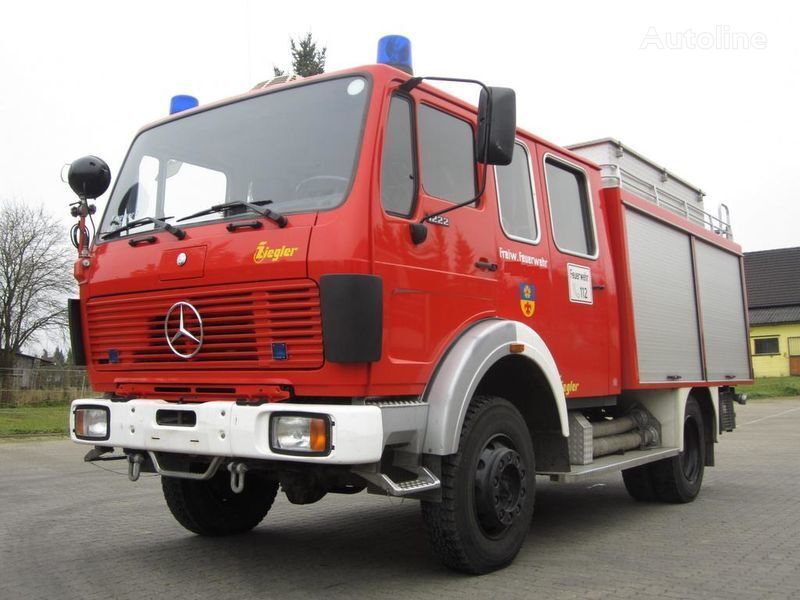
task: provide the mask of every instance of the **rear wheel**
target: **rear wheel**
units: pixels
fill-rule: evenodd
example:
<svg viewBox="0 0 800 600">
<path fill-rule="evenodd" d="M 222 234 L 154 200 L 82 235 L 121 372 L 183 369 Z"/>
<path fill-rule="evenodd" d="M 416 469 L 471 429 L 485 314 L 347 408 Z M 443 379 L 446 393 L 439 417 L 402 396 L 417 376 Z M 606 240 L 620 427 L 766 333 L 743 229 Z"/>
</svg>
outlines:
<svg viewBox="0 0 800 600">
<path fill-rule="evenodd" d="M 535 476 L 534 454 L 530 434 L 522 416 L 516 408 L 506 400 L 494 397 L 476 396 L 469 407 L 462 430 L 458 452 L 442 459 L 442 503 L 422 502 L 422 514 L 433 549 L 448 567 L 470 573 L 485 573 L 507 566 L 515 557 L 528 534 L 534 508 Z"/>
<path fill-rule="evenodd" d="M 686 503 L 693 501 L 699 493 L 703 480 L 705 461 L 705 433 L 702 413 L 698 402 L 690 396 L 687 402 L 684 417 L 684 450 L 677 456 L 650 464 L 623 471 L 623 480 L 630 495 L 636 499 L 645 501 L 658 500 L 665 502 Z"/>
<path fill-rule="evenodd" d="M 630 496 L 639 501 L 653 501 L 657 499 L 651 476 L 651 465 L 645 465 L 622 471 L 623 481 Z"/>
<path fill-rule="evenodd" d="M 262 473 L 253 470 L 247 474 L 244 490 L 239 494 L 234 493 L 230 486 L 230 477 L 227 471 L 220 471 L 208 481 L 192 480 L 161 476 L 163 495 L 172 514 L 181 525 L 190 531 L 203 536 L 221 536 L 242 533 L 250 530 L 259 524 L 272 506 L 278 490 L 278 482 L 269 479 Z"/>
</svg>

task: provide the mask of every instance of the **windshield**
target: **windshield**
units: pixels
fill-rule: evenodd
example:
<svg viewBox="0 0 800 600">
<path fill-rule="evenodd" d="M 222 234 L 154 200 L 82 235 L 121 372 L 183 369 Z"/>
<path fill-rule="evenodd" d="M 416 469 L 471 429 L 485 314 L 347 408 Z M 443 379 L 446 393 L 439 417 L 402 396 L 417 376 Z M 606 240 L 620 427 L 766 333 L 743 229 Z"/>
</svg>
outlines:
<svg viewBox="0 0 800 600">
<path fill-rule="evenodd" d="M 105 233 L 146 217 L 179 219 L 217 204 L 239 201 L 263 205 L 280 214 L 322 210 L 340 205 L 349 189 L 359 147 L 368 95 L 367 81 L 362 77 L 349 77 L 318 82 L 269 93 L 205 111 L 157 126 L 144 132 L 134 141 L 108 204 L 101 228 Z M 224 214 L 211 214 L 184 221 L 181 226 L 242 213 L 231 209 Z M 159 226 L 146 222 L 120 234 L 136 234 Z"/>
</svg>

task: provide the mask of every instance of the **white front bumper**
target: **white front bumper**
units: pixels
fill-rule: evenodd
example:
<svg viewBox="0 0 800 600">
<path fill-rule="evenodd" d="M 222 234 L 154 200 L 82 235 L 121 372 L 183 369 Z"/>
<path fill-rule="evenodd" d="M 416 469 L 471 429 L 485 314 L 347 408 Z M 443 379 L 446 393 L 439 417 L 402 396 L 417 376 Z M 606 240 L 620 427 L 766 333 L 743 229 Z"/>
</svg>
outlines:
<svg viewBox="0 0 800 600">
<path fill-rule="evenodd" d="M 101 399 L 80 399 L 73 401 L 70 416 L 70 435 L 74 442 L 149 451 L 328 464 L 359 464 L 379 462 L 383 451 L 383 429 L 381 411 L 377 406 L 317 405 L 276 403 L 253 406 L 238 405 L 231 402 L 208 402 L 193 404 L 174 404 L 163 400 L 143 399 L 118 402 Z M 331 452 L 324 456 L 307 456 L 272 452 L 269 443 L 270 414 L 277 413 L 304 413 L 329 415 L 331 423 Z M 105 440 L 78 439 L 75 435 L 74 409 L 79 405 L 102 406 L 110 411 L 109 439 Z M 192 427 L 159 425 L 156 421 L 156 410 L 165 408 L 171 410 L 183 410 L 195 412 L 196 424 Z"/>
</svg>

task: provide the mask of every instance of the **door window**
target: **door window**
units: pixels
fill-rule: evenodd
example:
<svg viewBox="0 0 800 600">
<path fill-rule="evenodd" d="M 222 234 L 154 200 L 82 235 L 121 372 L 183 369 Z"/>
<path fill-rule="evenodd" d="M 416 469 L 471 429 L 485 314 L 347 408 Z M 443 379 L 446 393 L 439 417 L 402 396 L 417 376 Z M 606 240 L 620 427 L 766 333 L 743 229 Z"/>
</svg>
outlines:
<svg viewBox="0 0 800 600">
<path fill-rule="evenodd" d="M 535 206 L 535 198 L 532 185 L 532 175 L 528 152 L 524 144 L 517 143 L 514 151 L 512 163 L 506 166 L 499 166 L 495 168 L 501 224 L 506 235 L 511 238 L 531 243 L 537 243 L 539 239 L 539 231 Z"/>
<path fill-rule="evenodd" d="M 387 123 L 382 156 L 381 175 L 381 198 L 384 209 L 389 213 L 408 217 L 412 213 L 416 190 L 416 182 L 412 120 L 412 105 L 410 99 L 400 96 L 394 96 L 391 100 L 389 115 Z"/>
<path fill-rule="evenodd" d="M 463 202 L 476 196 L 474 145 L 473 130 L 469 123 L 430 106 L 422 105 L 419 112 L 419 123 L 421 158 L 422 178 L 423 187 L 428 194 L 455 203 Z"/>
<path fill-rule="evenodd" d="M 549 156 L 545 161 L 546 182 L 555 243 L 559 250 L 566 253 L 592 258 L 596 257 L 597 250 L 591 205 L 586 176 L 582 171 Z"/>
</svg>

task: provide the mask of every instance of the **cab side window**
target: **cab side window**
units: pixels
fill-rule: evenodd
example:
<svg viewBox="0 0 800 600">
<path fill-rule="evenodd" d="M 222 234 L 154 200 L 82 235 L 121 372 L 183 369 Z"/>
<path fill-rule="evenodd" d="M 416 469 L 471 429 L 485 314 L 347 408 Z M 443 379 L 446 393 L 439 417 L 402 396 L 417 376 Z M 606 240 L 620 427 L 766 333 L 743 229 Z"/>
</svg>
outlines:
<svg viewBox="0 0 800 600">
<path fill-rule="evenodd" d="M 469 123 L 430 106 L 422 105 L 419 111 L 419 126 L 422 180 L 423 187 L 428 194 L 454 203 L 463 202 L 476 196 L 474 145 L 473 130 Z"/>
<path fill-rule="evenodd" d="M 409 216 L 413 210 L 416 193 L 415 156 L 412 120 L 412 105 L 410 99 L 400 96 L 393 96 L 391 101 L 382 155 L 381 176 L 381 201 L 386 212 L 402 216 Z"/>
<path fill-rule="evenodd" d="M 495 168 L 502 228 L 508 237 L 532 243 L 537 243 L 539 238 L 539 232 L 535 209 L 535 200 L 533 191 L 531 170 L 528 152 L 524 144 L 516 143 L 512 163 L 506 166 L 499 166 Z"/>
<path fill-rule="evenodd" d="M 586 176 L 582 171 L 552 158 L 547 158 L 545 162 L 546 181 L 555 243 L 560 251 L 590 257 L 596 254 L 597 247 L 594 234 L 593 220 Z"/>
</svg>

